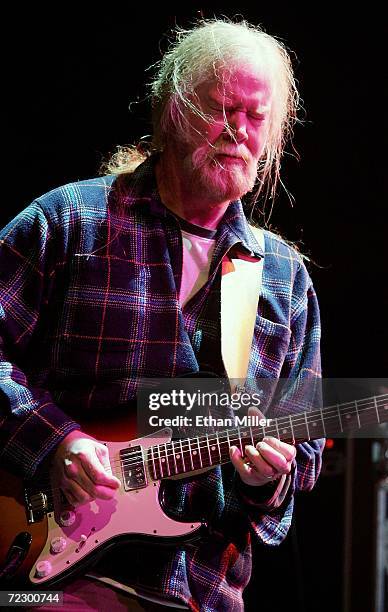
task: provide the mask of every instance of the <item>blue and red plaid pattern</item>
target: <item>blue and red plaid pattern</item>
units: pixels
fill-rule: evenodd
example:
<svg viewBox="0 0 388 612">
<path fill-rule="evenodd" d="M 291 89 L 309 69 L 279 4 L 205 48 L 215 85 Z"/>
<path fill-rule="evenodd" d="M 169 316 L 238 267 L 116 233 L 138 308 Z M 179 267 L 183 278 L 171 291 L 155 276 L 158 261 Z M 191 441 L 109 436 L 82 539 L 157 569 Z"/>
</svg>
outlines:
<svg viewBox="0 0 388 612">
<path fill-rule="evenodd" d="M 306 376 L 320 378 L 320 325 L 316 295 L 301 256 L 277 236 L 265 230 L 265 251 L 263 255 L 246 221 L 240 201 L 231 203 L 215 235 L 216 244 L 208 282 L 181 310 L 178 299 L 182 266 L 181 234 L 178 221 L 162 204 L 156 189 L 152 158 L 140 166 L 131 177 L 106 177 L 65 185 L 37 199 L 4 228 L 0 235 L 0 452 L 2 464 L 28 478 L 68 432 L 78 427 L 76 418 L 122 409 L 134 399 L 141 377 L 172 377 L 213 365 L 222 374 L 221 358 L 209 359 L 209 352 L 219 346 L 219 290 L 221 257 L 231 248 L 237 246 L 265 259 L 262 294 L 259 304 L 248 374 L 250 379 L 289 377 L 296 390 Z M 204 508 L 213 527 L 213 537 L 207 544 L 150 555 L 158 561 L 154 572 L 150 570 L 150 556 L 139 562 L 137 580 L 170 596 L 185 601 L 194 610 L 243 610 L 242 593 L 251 575 L 251 538 L 253 534 L 266 544 L 277 545 L 286 537 L 292 518 L 294 491 L 312 489 L 320 471 L 322 440 L 298 444 L 296 463 L 287 495 L 280 507 L 269 507 L 265 502 L 272 487 L 244 487 L 231 464 L 191 479 L 166 483 L 166 495 L 171 509 L 178 517 L 203 515 Z M 277 406 L 279 415 L 291 411 L 289 401 Z"/>
</svg>

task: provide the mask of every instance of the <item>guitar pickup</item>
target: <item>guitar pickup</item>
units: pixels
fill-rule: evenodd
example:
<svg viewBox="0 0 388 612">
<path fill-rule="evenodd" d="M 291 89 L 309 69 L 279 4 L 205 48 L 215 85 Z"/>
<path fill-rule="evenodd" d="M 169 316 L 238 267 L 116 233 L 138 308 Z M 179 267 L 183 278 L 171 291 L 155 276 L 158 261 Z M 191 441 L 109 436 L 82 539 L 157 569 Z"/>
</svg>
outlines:
<svg viewBox="0 0 388 612">
<path fill-rule="evenodd" d="M 143 488 L 147 486 L 147 482 L 143 455 L 141 446 L 139 444 L 138 446 L 126 448 L 120 450 L 120 460 L 122 473 L 123 477 L 124 487 L 126 491 Z"/>
</svg>

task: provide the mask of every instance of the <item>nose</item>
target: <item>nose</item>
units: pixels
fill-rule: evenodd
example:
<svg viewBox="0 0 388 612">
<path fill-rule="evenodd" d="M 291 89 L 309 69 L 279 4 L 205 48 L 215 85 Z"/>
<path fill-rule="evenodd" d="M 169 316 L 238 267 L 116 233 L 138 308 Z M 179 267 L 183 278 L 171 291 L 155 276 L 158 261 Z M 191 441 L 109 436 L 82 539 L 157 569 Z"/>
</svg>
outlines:
<svg viewBox="0 0 388 612">
<path fill-rule="evenodd" d="M 244 112 L 240 111 L 236 111 L 228 117 L 228 123 L 227 127 L 231 130 L 231 138 L 239 144 L 246 141 L 248 137 L 246 122 L 246 116 Z"/>
</svg>

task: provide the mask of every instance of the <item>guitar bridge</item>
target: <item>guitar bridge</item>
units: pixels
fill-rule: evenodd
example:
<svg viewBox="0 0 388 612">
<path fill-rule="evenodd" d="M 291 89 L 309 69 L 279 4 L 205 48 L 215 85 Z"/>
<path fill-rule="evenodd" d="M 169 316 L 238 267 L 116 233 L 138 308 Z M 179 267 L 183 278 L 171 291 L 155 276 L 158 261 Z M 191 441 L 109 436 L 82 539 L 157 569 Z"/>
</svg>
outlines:
<svg viewBox="0 0 388 612">
<path fill-rule="evenodd" d="M 25 488 L 24 496 L 25 494 L 25 503 L 27 515 L 27 519 L 29 524 L 41 521 L 45 516 L 49 510 L 48 497 L 44 492 L 40 491 L 32 493 Z"/>
<path fill-rule="evenodd" d="M 147 482 L 143 455 L 141 446 L 139 444 L 138 446 L 130 447 L 120 450 L 120 459 L 125 492 L 126 491 L 143 488 L 147 486 Z"/>
</svg>

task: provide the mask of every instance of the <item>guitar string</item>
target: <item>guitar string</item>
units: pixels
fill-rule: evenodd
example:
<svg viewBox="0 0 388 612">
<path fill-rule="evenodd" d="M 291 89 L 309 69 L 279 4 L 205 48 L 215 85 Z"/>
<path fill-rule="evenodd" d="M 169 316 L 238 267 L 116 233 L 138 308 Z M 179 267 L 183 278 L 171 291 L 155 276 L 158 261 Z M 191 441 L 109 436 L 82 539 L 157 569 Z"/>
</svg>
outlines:
<svg viewBox="0 0 388 612">
<path fill-rule="evenodd" d="M 106 472 L 110 472 L 112 469 L 112 474 L 114 474 L 113 469 L 114 468 L 118 470 L 116 473 L 120 474 L 122 466 L 127 468 L 133 465 L 138 465 L 144 462 L 148 462 L 150 464 L 156 463 L 157 470 L 161 472 L 160 477 L 165 478 L 168 476 L 163 474 L 163 470 L 162 466 L 168 468 L 171 466 L 169 464 L 168 467 L 164 460 L 161 467 L 160 463 L 162 459 L 170 459 L 170 457 L 177 459 L 177 454 L 179 455 L 183 454 L 181 452 L 177 453 L 173 451 L 172 453 L 167 452 L 167 454 L 164 450 L 162 455 L 159 451 L 158 456 L 156 456 L 153 461 L 149 456 L 150 452 L 150 448 L 156 448 L 170 444 L 178 443 L 180 447 L 180 442 L 174 441 L 167 441 L 166 443 L 158 444 L 148 448 L 147 451 L 147 458 L 140 457 L 129 460 L 122 460 L 122 459 L 111 461 L 111 467 L 105 468 Z M 206 442 L 204 446 L 194 442 L 193 441 L 190 445 L 189 438 L 182 440 L 182 447 L 187 445 L 187 447 L 183 448 L 183 453 L 187 454 L 189 452 L 192 456 L 192 451 L 199 451 L 199 455 L 194 455 L 193 465 L 197 457 L 200 462 L 202 460 L 202 456 L 200 459 L 201 451 L 205 449 L 209 452 L 209 448 L 211 441 L 207 435 L 201 438 L 198 437 L 199 441 Z M 221 431 L 217 438 L 213 440 L 212 446 L 217 447 L 222 444 L 224 446 L 227 442 L 230 447 L 230 441 L 234 439 L 229 435 L 222 437 L 222 433 Z M 219 459 L 223 460 L 222 455 L 222 451 L 226 450 L 227 454 L 224 460 L 229 461 L 230 460 L 228 450 L 229 449 L 219 449 L 218 454 Z M 45 482 L 48 484 L 50 481 L 49 475 L 47 480 L 42 476 L 38 481 L 43 484 Z M 254 431 L 261 431 L 263 427 L 250 427 L 249 430 Z M 375 406 L 370 406 L 369 408 L 365 408 L 362 410 L 358 410 L 358 413 L 375 408 Z M 211 467 L 220 464 L 220 461 L 218 460 L 215 465 L 212 464 L 208 465 L 203 466 L 205 467 Z M 241 435 L 236 434 L 238 435 L 238 439 L 241 443 L 247 439 L 245 438 L 241 439 Z M 189 471 L 193 471 L 191 466 L 190 469 L 177 473 L 184 473 Z M 201 469 L 201 465 L 199 465 L 194 467 L 195 470 Z M 54 491 L 60 488 L 56 487 L 51 489 Z M 377 422 L 374 419 L 373 422 L 367 424 L 372 424 Z M 328 417 L 331 418 L 338 418 L 338 414 L 334 417 Z M 290 425 L 288 424 L 287 428 L 291 429 Z M 184 459 L 182 459 L 182 464 L 184 464 Z M 194 444 L 195 448 L 191 448 Z M 267 431 L 270 428 L 266 428 Z M 236 446 L 239 446 L 238 442 Z M 129 453 L 127 456 L 131 456 Z M 140 451 L 134 451 L 137 452 L 142 452 Z M 178 461 L 180 460 L 178 457 Z M 170 463 L 168 460 L 168 464 Z"/>
<path fill-rule="evenodd" d="M 184 457 L 181 461 L 180 456 L 182 453 L 192 455 L 192 451 L 196 451 L 193 462 L 193 464 L 197 457 L 199 461 L 203 460 L 201 451 L 207 451 L 208 455 L 210 445 L 217 447 L 226 443 L 230 446 L 230 442 L 237 443 L 237 446 L 241 446 L 239 443 L 241 439 L 241 445 L 248 439 L 246 435 L 241 437 L 241 430 L 250 437 L 257 437 L 249 434 L 246 428 L 236 428 L 228 433 L 220 432 L 216 438 L 209 438 L 209 435 L 198 437 L 199 443 L 193 438 L 182 439 L 182 449 L 180 449 L 180 441 L 167 441 L 163 443 L 152 445 L 155 450 L 155 454 L 153 459 L 149 456 L 144 460 L 156 464 L 161 471 L 160 460 L 164 466 L 171 467 L 165 463 L 165 458 L 170 464 L 169 460 L 171 457 L 175 460 L 184 462 Z M 110 461 L 110 468 L 105 468 L 107 473 L 111 469 L 116 468 L 120 471 L 122 467 L 128 468 L 132 465 L 138 465 L 143 462 L 143 456 L 133 457 L 134 453 L 140 453 L 140 450 L 124 455 L 119 459 Z M 259 431 L 262 438 L 262 427 L 249 427 L 248 431 L 258 433 Z M 359 414 L 376 407 L 371 407 L 358 410 Z M 272 428 L 266 427 L 266 436 L 272 433 Z M 159 450 L 159 447 L 165 447 L 165 445 L 172 445 L 168 452 L 164 448 Z M 338 419 L 338 413 L 333 416 L 326 417 L 326 421 L 330 418 Z M 291 427 L 287 418 L 287 428 L 291 434 Z M 173 445 L 179 445 L 179 451 L 174 450 Z M 219 449 L 218 455 L 222 457 L 222 451 L 227 449 Z M 147 455 L 150 455 L 150 446 L 147 450 Z M 375 419 L 369 424 L 376 423 Z M 305 421 L 303 418 L 303 424 L 305 428 Z M 125 457 L 132 457 L 126 460 Z M 316 422 L 313 419 L 312 423 Z M 329 429 L 330 424 L 327 425 Z M 275 433 L 275 428 L 273 431 Z"/>
<path fill-rule="evenodd" d="M 292 428 L 296 428 L 302 425 L 306 428 L 306 416 L 308 425 L 312 425 L 317 421 L 321 424 L 321 414 L 319 410 L 316 417 L 311 415 L 311 413 L 305 413 L 299 418 L 295 418 L 296 416 L 289 415 L 286 417 L 280 417 L 276 419 L 270 419 L 277 421 L 277 426 L 271 425 L 264 427 L 265 431 L 265 436 L 269 435 L 285 429 L 292 431 L 289 417 L 291 416 L 292 420 Z M 207 435 L 195 436 L 191 438 L 185 438 L 181 440 L 183 444 L 187 445 L 187 450 L 191 450 L 189 439 L 193 441 L 192 444 L 197 445 L 194 449 L 198 448 L 198 442 L 194 441 L 198 438 L 200 441 L 204 441 L 207 447 L 207 442 L 217 444 L 221 435 L 228 437 L 227 430 L 221 430 L 214 439 L 211 438 Z M 376 409 L 375 404 L 349 412 L 341 411 L 343 417 L 365 413 L 372 409 L 374 414 Z M 324 420 L 333 419 L 338 419 L 338 412 L 336 407 L 323 409 Z M 255 431 L 263 431 L 263 426 L 254 426 L 250 427 L 245 426 L 240 428 L 233 428 L 228 432 L 235 431 L 246 431 L 251 429 Z M 131 462 L 126 463 L 122 461 L 126 457 L 132 457 L 134 453 L 139 451 L 135 451 L 121 456 L 120 460 L 116 460 L 112 463 L 128 465 Z M 152 445 L 154 448 L 162 445 L 175 443 L 180 445 L 180 441 L 169 441 Z M 364 427 L 376 423 L 375 417 L 372 422 L 361 425 Z M 377 406 L 377 409 L 385 406 L 385 402 L 381 406 Z M 133 462 L 138 464 L 138 458 Z M 170 458 L 174 453 L 168 455 Z M 342 424 L 346 426 L 346 421 Z M 163 456 L 167 456 L 164 452 Z M 238 432 L 236 437 L 239 437 Z M 279 437 L 277 435 L 273 437 Z M 308 440 L 308 438 L 303 439 Z"/>
<path fill-rule="evenodd" d="M 178 444 L 180 447 L 180 441 L 185 446 L 184 451 L 198 450 L 198 445 L 197 438 L 206 445 L 201 448 L 207 448 L 207 444 L 218 445 L 218 443 L 224 443 L 234 434 L 230 433 L 233 431 L 239 440 L 241 431 L 251 430 L 262 434 L 263 430 L 262 426 L 245 427 L 238 428 L 233 428 L 226 433 L 227 430 L 223 430 L 217 434 L 216 438 L 209 438 L 209 434 L 207 435 L 195 436 L 191 438 L 185 438 L 181 440 L 169 441 L 152 445 L 155 450 L 160 446 L 165 446 L 165 444 Z M 278 430 L 289 430 L 289 433 L 293 433 L 290 424 L 289 417 L 281 417 L 277 419 L 278 427 L 272 425 L 265 428 L 265 435 L 269 435 L 272 433 L 278 433 Z M 120 459 L 111 461 L 111 465 L 128 466 L 132 464 L 139 464 L 139 458 L 132 458 L 135 452 L 139 453 L 141 450 L 130 452 L 126 455 L 122 455 Z M 375 405 L 356 410 L 350 413 L 342 412 L 342 416 L 362 414 L 364 412 L 371 410 L 375 411 Z M 338 413 L 335 409 L 333 416 L 330 415 L 334 412 L 329 409 L 325 409 L 324 413 L 326 422 L 330 419 L 338 419 Z M 312 419 L 310 414 L 306 413 L 308 423 L 311 425 L 317 421 L 321 422 L 320 413 Z M 306 427 L 306 418 L 301 416 L 299 425 L 293 420 L 293 429 L 302 425 Z M 164 450 L 162 457 L 173 457 L 176 453 L 170 453 L 166 454 Z M 362 427 L 376 423 L 375 419 L 369 423 L 364 423 Z M 131 457 L 131 459 L 126 461 L 125 457 Z M 285 420 L 284 424 L 280 423 L 283 418 Z M 191 448 L 192 445 L 196 445 L 194 449 Z M 382 403 L 382 406 L 377 406 L 377 408 L 385 406 Z M 304 437 L 303 440 L 309 440 Z M 331 426 L 328 423 L 328 428 Z M 346 420 L 344 424 L 346 427 Z M 158 455 L 157 460 L 160 459 Z M 277 435 L 273 437 L 279 437 Z M 192 441 L 190 445 L 190 440 Z"/>
<path fill-rule="evenodd" d="M 385 406 L 385 397 L 388 401 L 388 395 L 382 396 L 376 402 L 362 406 L 360 402 L 370 402 L 366 399 L 357 401 L 357 408 L 354 408 L 354 402 L 349 402 L 345 404 L 337 405 L 314 411 L 309 413 L 305 412 L 298 414 L 292 414 L 285 416 L 274 418 L 270 418 L 271 421 L 275 421 L 275 425 L 268 425 L 267 427 L 259 426 L 253 426 L 253 429 L 265 429 L 265 435 L 270 435 L 272 432 L 277 434 L 279 430 L 286 428 L 291 430 L 290 417 L 292 421 L 292 428 L 306 425 L 306 419 L 308 424 L 313 425 L 316 421 L 321 422 L 323 413 L 324 421 L 331 418 L 338 418 L 338 410 L 340 409 L 342 418 L 351 415 L 360 415 L 366 411 L 373 410 L 373 414 L 377 410 Z M 191 438 L 185 438 L 181 441 L 204 437 L 208 440 L 208 436 L 202 435 Z M 243 426 L 240 428 L 235 427 L 230 429 L 243 429 L 250 426 Z M 351 408 L 350 412 L 345 410 L 344 406 Z M 376 422 L 374 418 L 371 423 L 367 423 L 366 426 Z M 223 430 L 218 433 L 218 437 L 225 432 Z M 132 452 L 126 456 L 133 456 Z M 217 444 L 217 438 L 213 441 Z M 226 419 L 231 417 L 223 417 Z M 158 447 L 158 444 L 153 445 Z M 159 443 L 163 445 L 166 443 Z"/>
<path fill-rule="evenodd" d="M 270 420 L 275 421 L 275 425 L 270 425 L 265 427 L 266 435 L 269 435 L 268 432 L 277 432 L 278 429 L 290 428 L 291 432 L 290 419 L 291 418 L 293 427 L 305 426 L 306 420 L 310 425 L 317 421 L 322 421 L 322 414 L 325 421 L 333 416 L 329 416 L 334 412 L 334 418 L 338 418 L 338 410 L 346 417 L 349 414 L 357 415 L 368 410 L 375 410 L 385 406 L 385 402 L 388 401 L 388 394 L 383 394 L 372 398 L 364 398 L 361 400 L 347 402 L 343 404 L 334 405 L 309 412 L 304 412 L 297 414 L 291 414 L 281 417 L 271 418 Z M 345 410 L 346 407 L 351 408 L 350 413 Z M 255 427 L 263 429 L 263 426 L 253 426 Z M 128 456 L 132 456 L 133 453 L 128 453 Z M 362 407 L 362 402 L 367 403 Z M 194 436 L 195 439 L 202 436 Z M 222 430 L 218 435 L 223 434 Z M 182 441 L 191 439 L 185 438 Z M 217 444 L 217 439 L 214 440 Z"/>
</svg>

